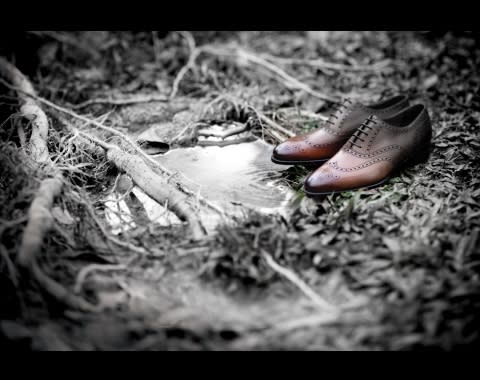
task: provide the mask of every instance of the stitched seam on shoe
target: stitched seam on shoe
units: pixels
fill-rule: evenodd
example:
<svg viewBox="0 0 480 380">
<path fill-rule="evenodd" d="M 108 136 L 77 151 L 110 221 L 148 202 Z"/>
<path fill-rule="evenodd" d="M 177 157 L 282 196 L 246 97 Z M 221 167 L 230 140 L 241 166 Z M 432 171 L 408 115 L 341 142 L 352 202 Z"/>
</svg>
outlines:
<svg viewBox="0 0 480 380">
<path fill-rule="evenodd" d="M 385 147 L 368 154 L 364 153 L 361 153 L 357 152 L 350 148 L 348 148 L 342 149 L 346 152 L 354 156 L 361 158 L 370 158 L 387 152 L 393 150 L 397 149 L 401 149 L 401 146 L 397 145 L 390 145 Z"/>
<path fill-rule="evenodd" d="M 323 175 L 328 178 L 334 178 L 338 179 L 341 177 L 338 175 L 336 175 L 332 173 L 327 173 Z"/>
<path fill-rule="evenodd" d="M 341 145 L 342 144 L 341 142 L 337 142 L 321 144 L 316 144 L 312 142 L 309 141 L 307 136 L 307 138 L 303 141 L 311 147 L 317 148 L 326 147 Z"/>
<path fill-rule="evenodd" d="M 427 122 L 427 118 L 425 114 L 423 114 L 411 124 L 407 126 L 401 127 L 397 127 L 383 122 L 380 124 L 383 128 L 384 127 L 397 134 L 406 133 L 406 131 L 410 131 L 412 129 L 423 128 L 422 124 L 426 122 Z"/>
<path fill-rule="evenodd" d="M 378 157 L 374 159 L 361 164 L 354 167 L 347 168 L 343 168 L 339 167 L 336 161 L 330 161 L 329 160 L 328 165 L 335 169 L 335 170 L 343 172 L 351 172 L 359 170 L 377 163 L 383 161 L 392 161 L 393 158 L 389 156 L 385 156 L 383 157 Z"/>
<path fill-rule="evenodd" d="M 349 136 L 349 132 L 337 132 L 333 130 L 330 127 L 324 126 L 322 128 L 325 132 L 330 134 L 333 135 L 340 137 L 345 136 Z"/>
<path fill-rule="evenodd" d="M 297 144 L 293 144 L 289 146 L 287 146 L 286 145 L 285 150 L 291 152 L 289 151 L 297 152 L 299 151 L 304 152 L 305 150 L 306 149 L 301 147 L 303 146 L 299 143 L 295 143 Z"/>
<path fill-rule="evenodd" d="M 379 132 L 380 132 L 380 128 L 375 128 L 373 132 L 372 136 L 369 140 L 366 150 L 369 151 Z M 379 126 L 381 126 L 385 123 L 380 123 Z"/>
</svg>

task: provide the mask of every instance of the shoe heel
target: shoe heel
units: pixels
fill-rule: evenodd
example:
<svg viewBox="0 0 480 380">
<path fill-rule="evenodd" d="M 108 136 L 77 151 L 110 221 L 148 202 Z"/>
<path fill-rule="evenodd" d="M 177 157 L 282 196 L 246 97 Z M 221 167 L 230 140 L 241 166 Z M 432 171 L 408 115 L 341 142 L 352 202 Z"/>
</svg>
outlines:
<svg viewBox="0 0 480 380">
<path fill-rule="evenodd" d="M 401 166 L 404 168 L 414 166 L 420 164 L 425 163 L 429 160 L 431 153 L 433 150 L 433 145 L 431 141 L 432 136 L 430 131 L 424 138 L 418 145 L 418 146 L 422 147 L 422 151 L 418 152 L 414 152 L 410 157 L 405 160 Z"/>
</svg>

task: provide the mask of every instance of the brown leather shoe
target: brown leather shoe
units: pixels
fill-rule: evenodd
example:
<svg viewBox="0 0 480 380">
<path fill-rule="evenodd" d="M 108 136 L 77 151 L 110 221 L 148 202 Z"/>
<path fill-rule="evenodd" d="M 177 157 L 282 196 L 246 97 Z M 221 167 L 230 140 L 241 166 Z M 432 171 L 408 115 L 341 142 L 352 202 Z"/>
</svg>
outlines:
<svg viewBox="0 0 480 380">
<path fill-rule="evenodd" d="M 374 104 L 365 105 L 345 99 L 322 125 L 317 129 L 313 131 L 293 137 L 275 147 L 271 158 L 273 162 L 278 164 L 293 165 L 297 164 L 304 165 L 314 165 L 323 163 L 337 152 L 367 117 L 371 115 L 375 115 L 381 118 L 387 118 L 397 113 L 409 105 L 407 97 L 399 95 Z"/>
<path fill-rule="evenodd" d="M 304 184 L 305 194 L 312 196 L 347 191 L 367 187 L 374 187 L 386 181 L 397 170 L 408 164 L 418 163 L 428 157 L 432 132 L 430 119 L 424 105 L 414 105 L 402 111 L 388 119 L 382 120 L 375 116 L 369 116 L 338 152 L 327 162 L 308 176 Z"/>
</svg>

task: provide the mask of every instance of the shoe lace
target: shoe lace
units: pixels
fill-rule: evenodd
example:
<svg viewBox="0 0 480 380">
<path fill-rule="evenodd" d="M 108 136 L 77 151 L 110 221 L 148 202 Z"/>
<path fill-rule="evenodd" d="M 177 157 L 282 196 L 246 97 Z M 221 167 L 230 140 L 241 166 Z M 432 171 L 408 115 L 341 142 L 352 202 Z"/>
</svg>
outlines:
<svg viewBox="0 0 480 380">
<path fill-rule="evenodd" d="M 357 146 L 355 147 L 359 148 L 363 147 L 355 142 L 359 141 L 362 142 L 362 143 L 366 141 L 361 137 L 363 135 L 368 136 L 368 130 L 372 129 L 372 126 L 369 124 L 377 124 L 377 121 L 372 117 L 374 116 L 369 116 L 360 126 L 354 133 L 351 137 L 349 141 L 351 145 L 350 147 Z"/>
<path fill-rule="evenodd" d="M 340 116 L 348 106 L 349 105 L 353 103 L 352 101 L 348 99 L 344 99 L 341 103 L 334 107 L 333 111 L 329 116 L 325 123 L 328 123 L 334 125 L 336 121 L 333 121 L 333 119 L 338 120 Z"/>
</svg>

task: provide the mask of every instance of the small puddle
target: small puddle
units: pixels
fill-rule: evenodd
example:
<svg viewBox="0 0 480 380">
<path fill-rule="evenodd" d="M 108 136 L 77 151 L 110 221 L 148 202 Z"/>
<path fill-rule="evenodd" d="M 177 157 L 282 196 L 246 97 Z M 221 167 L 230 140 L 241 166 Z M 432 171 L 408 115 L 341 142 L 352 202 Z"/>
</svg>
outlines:
<svg viewBox="0 0 480 380">
<path fill-rule="evenodd" d="M 282 183 L 282 172 L 286 167 L 275 164 L 270 160 L 272 147 L 261 140 L 222 147 L 213 146 L 207 147 L 196 147 L 172 150 L 157 158 L 168 169 L 182 173 L 186 178 L 193 182 L 204 197 L 222 206 L 240 203 L 248 207 L 262 211 L 272 211 L 284 207 L 289 198 L 292 194 L 286 185 Z"/>
<path fill-rule="evenodd" d="M 157 160 L 166 168 L 173 172 L 180 172 L 189 188 L 230 214 L 241 216 L 249 209 L 271 214 L 281 214 L 287 218 L 287 205 L 295 194 L 288 186 L 283 177 L 283 173 L 288 167 L 273 163 L 270 158 L 273 146 L 259 139 L 226 146 L 199 146 L 174 149 L 162 154 L 151 156 Z M 148 216 L 151 221 L 163 225 L 169 225 L 181 223 L 178 218 L 137 188 L 133 188 L 133 192 L 143 205 Z M 115 233 L 136 224 L 128 216 L 128 206 L 121 201 L 119 207 L 115 199 L 115 194 L 108 200 L 106 217 Z M 200 216 L 207 230 L 213 230 L 222 220 L 215 212 L 202 210 Z M 123 218 L 130 222 L 129 226 L 122 227 L 122 222 L 118 216 L 118 207 L 122 209 Z"/>
</svg>

